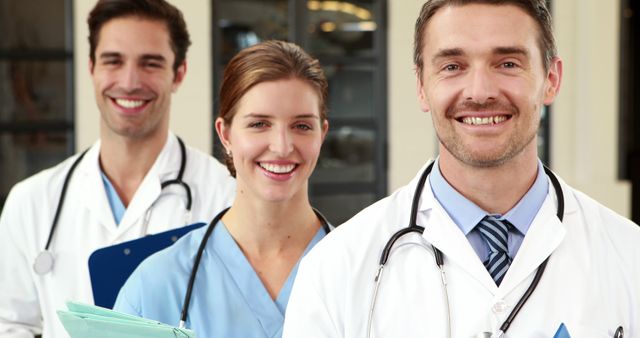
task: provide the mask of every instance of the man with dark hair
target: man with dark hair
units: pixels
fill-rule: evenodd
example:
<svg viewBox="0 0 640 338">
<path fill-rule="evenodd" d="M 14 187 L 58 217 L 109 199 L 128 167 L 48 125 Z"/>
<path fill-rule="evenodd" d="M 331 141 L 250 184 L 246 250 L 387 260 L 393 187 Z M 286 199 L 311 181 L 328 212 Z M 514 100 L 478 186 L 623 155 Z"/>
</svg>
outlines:
<svg viewBox="0 0 640 338">
<path fill-rule="evenodd" d="M 416 24 L 414 57 L 421 110 L 430 113 L 439 142 L 439 158 L 425 166 L 411 183 L 369 207 L 331 233 L 302 260 L 287 310 L 283 337 L 569 337 L 640 337 L 640 231 L 639 227 L 559 180 L 537 157 L 537 134 L 542 106 L 552 104 L 559 90 L 562 77 L 562 61 L 556 54 L 550 17 L 544 0 L 431 0 L 424 4 Z"/>
<path fill-rule="evenodd" d="M 99 0 L 89 15 L 91 53 L 89 67 L 94 84 L 96 101 L 101 114 L 100 139 L 88 150 L 19 183 L 11 190 L 0 220 L 0 337 L 31 337 L 41 332 L 47 338 L 68 336 L 56 316 L 56 310 L 63 308 L 66 300 L 94 303 L 88 269 L 88 257 L 97 249 L 193 222 L 208 222 L 234 199 L 235 183 L 225 168 L 212 157 L 189 147 L 169 131 L 169 113 L 172 94 L 180 87 L 187 70 L 185 58 L 190 42 L 185 22 L 180 11 L 163 0 Z"/>
</svg>

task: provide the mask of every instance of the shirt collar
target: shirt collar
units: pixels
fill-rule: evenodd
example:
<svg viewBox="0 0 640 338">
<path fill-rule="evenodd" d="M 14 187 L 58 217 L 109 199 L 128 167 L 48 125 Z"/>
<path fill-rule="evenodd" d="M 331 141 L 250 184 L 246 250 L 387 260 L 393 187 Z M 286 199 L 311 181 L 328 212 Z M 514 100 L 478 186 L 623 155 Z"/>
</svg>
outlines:
<svg viewBox="0 0 640 338">
<path fill-rule="evenodd" d="M 452 219 L 465 235 L 468 235 L 474 228 L 488 213 L 474 203 L 463 196 L 446 181 L 439 169 L 439 158 L 436 162 L 429 177 L 430 185 L 434 196 Z M 504 215 L 493 215 L 498 218 L 508 220 L 521 234 L 525 235 L 543 203 L 548 193 L 548 181 L 545 177 L 544 170 L 541 162 L 538 159 L 538 170 L 536 179 L 529 190 L 516 205 Z"/>
</svg>

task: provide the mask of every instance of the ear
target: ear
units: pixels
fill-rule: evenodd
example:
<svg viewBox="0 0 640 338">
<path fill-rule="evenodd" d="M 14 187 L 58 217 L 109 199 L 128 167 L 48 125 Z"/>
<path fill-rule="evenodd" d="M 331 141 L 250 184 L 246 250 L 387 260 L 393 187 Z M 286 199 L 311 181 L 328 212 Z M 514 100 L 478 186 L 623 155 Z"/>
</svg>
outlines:
<svg viewBox="0 0 640 338">
<path fill-rule="evenodd" d="M 88 66 L 89 74 L 93 75 L 94 65 L 94 64 L 90 57 L 89 59 Z"/>
<path fill-rule="evenodd" d="M 187 69 L 187 65 L 186 60 L 176 69 L 174 76 L 174 80 L 172 86 L 172 92 L 175 93 L 180 86 L 186 74 Z"/>
<path fill-rule="evenodd" d="M 225 150 L 226 150 L 230 149 L 231 143 L 229 137 L 230 126 L 227 125 L 221 117 L 217 117 L 215 121 L 215 129 L 222 144 L 225 148 Z"/>
<path fill-rule="evenodd" d="M 546 105 L 552 104 L 559 92 L 562 78 L 563 70 L 563 65 L 562 60 L 558 57 L 554 57 L 551 61 L 545 82 L 544 97 L 543 103 Z"/>
<path fill-rule="evenodd" d="M 329 124 L 328 120 L 325 119 L 322 123 L 321 129 L 322 137 L 322 141 L 323 143 L 325 139 L 328 131 L 329 125 Z"/>
<path fill-rule="evenodd" d="M 417 94 L 421 110 L 424 112 L 429 112 L 430 110 L 429 104 L 425 93 L 422 77 L 422 74 L 416 69 L 415 73 L 416 75 L 416 84 Z"/>
</svg>

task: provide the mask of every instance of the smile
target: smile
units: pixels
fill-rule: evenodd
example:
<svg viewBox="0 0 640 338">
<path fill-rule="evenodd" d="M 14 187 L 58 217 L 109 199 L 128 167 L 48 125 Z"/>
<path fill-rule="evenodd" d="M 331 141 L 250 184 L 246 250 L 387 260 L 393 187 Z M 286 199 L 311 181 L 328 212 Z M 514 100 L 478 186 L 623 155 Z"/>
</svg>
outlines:
<svg viewBox="0 0 640 338">
<path fill-rule="evenodd" d="M 509 117 L 505 115 L 499 115 L 499 116 L 477 117 L 472 117 L 470 116 L 461 118 L 459 121 L 465 124 L 474 125 L 491 125 L 500 123 L 506 121 Z"/>
<path fill-rule="evenodd" d="M 270 163 L 259 163 L 259 166 L 269 172 L 277 174 L 287 174 L 291 172 L 295 169 L 296 165 L 295 164 L 291 164 L 281 165 Z"/>
<path fill-rule="evenodd" d="M 138 108 L 144 105 L 146 102 L 145 100 L 141 100 L 121 99 L 113 99 L 114 102 L 119 106 L 124 107 L 122 108 L 133 109 Z"/>
</svg>

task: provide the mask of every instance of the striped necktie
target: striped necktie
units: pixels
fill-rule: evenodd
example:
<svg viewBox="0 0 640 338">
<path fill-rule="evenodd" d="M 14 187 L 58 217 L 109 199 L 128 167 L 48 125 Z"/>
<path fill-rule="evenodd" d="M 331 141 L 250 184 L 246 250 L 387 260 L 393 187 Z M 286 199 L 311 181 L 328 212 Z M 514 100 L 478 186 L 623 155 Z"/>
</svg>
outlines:
<svg viewBox="0 0 640 338">
<path fill-rule="evenodd" d="M 507 240 L 508 236 L 508 228 L 511 224 L 506 220 L 499 220 L 493 216 L 487 216 L 478 223 L 477 228 L 483 238 L 489 246 L 490 252 L 488 259 L 484 263 L 484 264 L 490 274 L 498 286 L 499 286 L 511 263 L 511 259 L 508 254 Z"/>
</svg>

